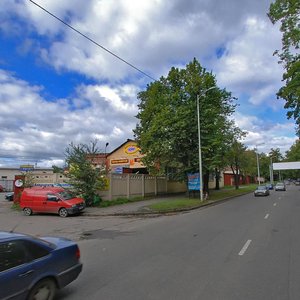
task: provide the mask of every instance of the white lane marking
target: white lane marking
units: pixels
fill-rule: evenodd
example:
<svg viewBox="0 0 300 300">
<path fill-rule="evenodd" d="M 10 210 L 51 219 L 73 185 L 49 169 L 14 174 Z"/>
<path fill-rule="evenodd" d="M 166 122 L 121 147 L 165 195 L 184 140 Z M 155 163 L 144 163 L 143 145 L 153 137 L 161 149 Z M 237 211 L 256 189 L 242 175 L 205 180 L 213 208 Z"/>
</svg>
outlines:
<svg viewBox="0 0 300 300">
<path fill-rule="evenodd" d="M 244 255 L 244 254 L 249 246 L 252 240 L 248 240 L 244 245 L 243 247 L 238 254 L 239 255 L 241 256 Z"/>
<path fill-rule="evenodd" d="M 268 219 L 269 215 L 270 214 L 266 214 L 264 218 L 264 219 Z"/>
<path fill-rule="evenodd" d="M 273 206 L 277 206 L 277 203 L 274 203 Z"/>
</svg>

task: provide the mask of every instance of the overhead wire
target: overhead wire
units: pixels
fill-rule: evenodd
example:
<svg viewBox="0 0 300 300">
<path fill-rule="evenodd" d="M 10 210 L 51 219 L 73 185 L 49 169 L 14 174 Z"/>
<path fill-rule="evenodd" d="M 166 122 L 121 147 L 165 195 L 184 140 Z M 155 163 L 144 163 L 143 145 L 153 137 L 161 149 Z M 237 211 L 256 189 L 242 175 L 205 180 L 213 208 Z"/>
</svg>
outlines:
<svg viewBox="0 0 300 300">
<path fill-rule="evenodd" d="M 49 11 L 39 4 L 32 0 L 29 0 L 30 2 L 38 7 L 54 18 L 62 23 L 70 29 L 74 31 L 94 44 L 110 54 L 121 61 L 134 69 L 140 73 L 153 80 L 156 81 L 156 79 L 152 77 L 140 69 L 124 59 L 119 56 L 100 44 L 81 32 L 77 29 L 72 26 L 66 22 Z"/>
</svg>

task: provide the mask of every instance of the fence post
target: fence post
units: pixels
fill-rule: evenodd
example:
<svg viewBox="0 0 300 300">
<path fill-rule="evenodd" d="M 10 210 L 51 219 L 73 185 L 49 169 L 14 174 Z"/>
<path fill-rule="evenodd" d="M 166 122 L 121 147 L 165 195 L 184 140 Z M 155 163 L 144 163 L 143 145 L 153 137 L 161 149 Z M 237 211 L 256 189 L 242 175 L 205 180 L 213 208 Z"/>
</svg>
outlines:
<svg viewBox="0 0 300 300">
<path fill-rule="evenodd" d="M 112 200 L 112 184 L 113 186 L 112 177 L 112 173 L 109 173 L 109 198 L 108 196 L 109 200 Z"/>
<path fill-rule="evenodd" d="M 132 174 L 128 173 L 127 176 L 127 197 L 129 200 L 130 196 L 130 175 Z"/>
<path fill-rule="evenodd" d="M 142 196 L 144 199 L 145 195 L 145 174 L 142 174 Z"/>
<path fill-rule="evenodd" d="M 157 181 L 157 176 L 155 176 L 155 196 L 157 196 L 157 188 L 158 190 Z"/>
</svg>

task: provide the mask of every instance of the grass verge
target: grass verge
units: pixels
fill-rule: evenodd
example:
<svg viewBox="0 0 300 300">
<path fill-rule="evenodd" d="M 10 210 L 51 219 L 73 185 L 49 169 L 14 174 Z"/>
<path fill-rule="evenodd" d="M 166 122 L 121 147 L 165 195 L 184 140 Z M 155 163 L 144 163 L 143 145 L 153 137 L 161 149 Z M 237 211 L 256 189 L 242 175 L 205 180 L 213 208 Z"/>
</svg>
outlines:
<svg viewBox="0 0 300 300">
<path fill-rule="evenodd" d="M 191 209 L 199 207 L 204 206 L 210 203 L 214 203 L 225 199 L 237 196 L 244 194 L 249 193 L 255 190 L 256 185 L 250 185 L 248 186 L 244 186 L 236 190 L 235 188 L 229 188 L 218 190 L 214 190 L 210 191 L 209 199 L 201 202 L 199 199 L 182 198 L 166 200 L 161 202 L 152 204 L 146 207 L 149 211 L 155 213 L 155 212 L 160 213 L 176 211 L 180 210 Z"/>
</svg>

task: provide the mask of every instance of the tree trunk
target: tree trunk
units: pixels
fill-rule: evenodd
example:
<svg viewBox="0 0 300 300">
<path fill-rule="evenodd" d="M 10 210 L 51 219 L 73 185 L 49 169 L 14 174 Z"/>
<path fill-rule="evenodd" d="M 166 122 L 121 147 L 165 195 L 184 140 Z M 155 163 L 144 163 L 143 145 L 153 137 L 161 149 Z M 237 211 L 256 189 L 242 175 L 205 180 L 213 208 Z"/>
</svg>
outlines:
<svg viewBox="0 0 300 300">
<path fill-rule="evenodd" d="M 218 168 L 215 168 L 215 175 L 216 173 L 215 178 L 215 190 L 219 190 L 220 188 L 219 184 L 220 176 L 220 170 L 219 172 Z"/>
<path fill-rule="evenodd" d="M 205 193 L 209 194 L 209 172 L 210 171 L 206 170 L 204 175 L 203 182 L 203 193 Z"/>
</svg>

